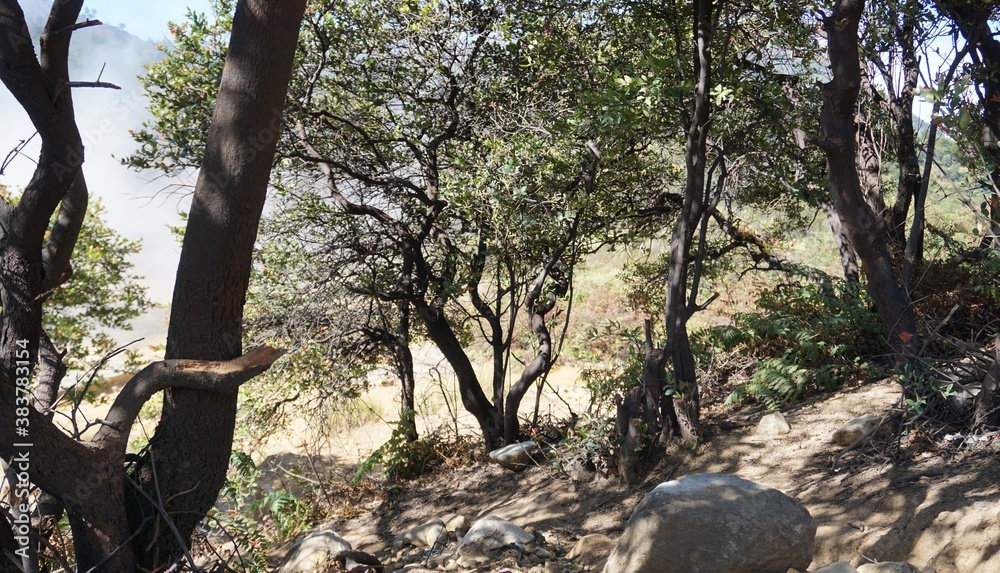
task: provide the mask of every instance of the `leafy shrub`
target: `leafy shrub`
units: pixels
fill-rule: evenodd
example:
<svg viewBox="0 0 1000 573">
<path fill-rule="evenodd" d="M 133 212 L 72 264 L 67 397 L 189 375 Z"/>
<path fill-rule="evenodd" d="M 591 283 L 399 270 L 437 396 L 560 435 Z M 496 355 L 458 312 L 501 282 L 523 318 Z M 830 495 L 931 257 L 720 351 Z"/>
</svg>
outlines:
<svg viewBox="0 0 1000 573">
<path fill-rule="evenodd" d="M 414 479 L 444 465 L 453 458 L 473 455 L 477 448 L 461 438 L 450 439 L 438 433 L 433 433 L 413 441 L 407 439 L 407 423 L 405 416 L 395 427 L 388 441 L 380 447 L 360 465 L 352 480 L 353 484 L 358 485 L 363 478 L 372 474 L 380 465 L 379 477 L 391 482 Z"/>
<path fill-rule="evenodd" d="M 584 370 L 580 376 L 589 394 L 588 407 L 559 443 L 558 453 L 553 462 L 557 470 L 564 472 L 578 464 L 589 470 L 606 473 L 615 469 L 616 457 L 619 446 L 616 426 L 617 403 L 626 392 L 642 383 L 643 368 L 645 355 L 641 328 L 631 328 L 612 320 L 600 327 L 589 327 L 586 337 L 605 348 L 612 349 L 611 359 L 605 362 L 603 367 Z"/>
<path fill-rule="evenodd" d="M 280 490 L 264 493 L 257 484 L 261 474 L 249 454 L 236 450 L 231 454 L 230 471 L 221 493 L 233 509 L 218 516 L 221 525 L 236 536 L 245 540 L 248 547 L 259 550 L 269 544 L 284 541 L 315 524 L 308 506 L 302 499 L 289 492 Z"/>
<path fill-rule="evenodd" d="M 846 378 L 870 375 L 887 349 L 878 318 L 859 285 L 842 281 L 829 283 L 797 285 L 780 285 L 761 294 L 757 301 L 757 311 L 735 315 L 732 325 L 707 329 L 694 335 L 700 358 L 714 352 L 730 353 L 730 363 L 739 362 L 738 357 L 747 358 L 740 365 L 748 374 L 748 379 L 733 390 L 724 401 L 727 405 L 754 401 L 772 409 L 796 400 L 808 392 L 836 388 Z"/>
</svg>

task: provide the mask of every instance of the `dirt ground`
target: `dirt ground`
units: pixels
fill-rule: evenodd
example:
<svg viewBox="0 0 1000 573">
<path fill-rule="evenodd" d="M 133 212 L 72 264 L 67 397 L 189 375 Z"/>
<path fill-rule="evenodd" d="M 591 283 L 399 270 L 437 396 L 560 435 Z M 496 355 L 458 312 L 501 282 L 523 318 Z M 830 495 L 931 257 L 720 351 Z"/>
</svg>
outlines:
<svg viewBox="0 0 1000 573">
<path fill-rule="evenodd" d="M 994 463 L 1000 444 L 994 439 L 974 441 L 954 436 L 947 443 L 937 436 L 935 448 L 920 436 L 909 436 L 901 449 L 895 437 L 842 455 L 835 470 L 832 465 L 841 449 L 832 442 L 832 433 L 847 420 L 863 414 L 882 414 L 898 402 L 899 390 L 895 384 L 884 382 L 849 388 L 813 399 L 782 411 L 793 430 L 784 436 L 758 436 L 754 430 L 762 411 L 717 412 L 706 417 L 707 441 L 693 451 L 672 452 L 661 460 L 642 483 L 628 487 L 615 478 L 598 477 L 581 484 L 547 466 L 515 473 L 487 462 L 442 471 L 408 483 L 387 497 L 368 499 L 359 491 L 357 500 L 344 500 L 353 510 L 321 527 L 336 531 L 357 548 L 384 556 L 395 535 L 432 518 L 458 512 L 472 521 L 489 513 L 538 530 L 558 557 L 566 554 L 583 534 L 602 533 L 616 539 L 638 500 L 658 483 L 693 473 L 724 472 L 777 488 L 803 503 L 819 526 L 812 569 L 834 562 L 908 561 L 918 567 L 933 566 L 937 573 L 1000 572 L 1000 468 Z M 323 471 L 346 475 L 365 450 L 361 443 L 377 444 L 382 437 L 372 428 L 357 428 L 342 435 L 342 450 L 304 457 L 288 451 L 270 456 L 271 462 L 323 464 Z M 573 392 L 574 372 L 564 372 L 558 380 L 567 396 Z"/>
</svg>

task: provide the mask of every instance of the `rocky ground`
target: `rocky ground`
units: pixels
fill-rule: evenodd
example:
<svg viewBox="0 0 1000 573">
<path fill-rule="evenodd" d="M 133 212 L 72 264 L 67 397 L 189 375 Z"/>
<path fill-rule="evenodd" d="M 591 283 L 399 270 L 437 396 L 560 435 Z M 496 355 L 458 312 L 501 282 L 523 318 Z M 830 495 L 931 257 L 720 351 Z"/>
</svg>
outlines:
<svg viewBox="0 0 1000 573">
<path fill-rule="evenodd" d="M 707 418 L 708 440 L 694 451 L 675 451 L 658 462 L 642 483 L 626 486 L 616 478 L 593 475 L 568 476 L 545 465 L 515 472 L 487 462 L 439 471 L 383 495 L 367 496 L 359 489 L 357 500 L 345 500 L 342 516 L 321 525 L 316 531 L 334 532 L 354 548 L 377 556 L 389 571 L 461 570 L 546 573 L 599 570 L 638 501 L 658 483 L 688 475 L 710 472 L 731 474 L 781 490 L 807 507 L 818 527 L 811 571 L 841 560 L 856 566 L 871 562 L 906 561 L 924 570 L 949 573 L 1000 571 L 1000 467 L 993 463 L 1000 445 L 995 438 L 938 434 L 934 436 L 903 432 L 903 440 L 891 436 L 846 453 L 831 438 L 844 421 L 866 414 L 883 414 L 899 401 L 898 387 L 888 381 L 843 390 L 807 401 L 782 412 L 792 429 L 787 433 L 760 433 L 757 424 L 764 412 L 716 413 Z M 455 533 L 441 534 L 458 523 L 468 526 L 487 514 L 511 521 L 534 538 L 531 544 L 497 552 L 489 559 L 460 559 Z M 415 526 L 434 526 L 433 540 L 409 544 L 398 540 Z M 301 535 L 271 554 L 272 567 L 282 563 Z"/>
</svg>

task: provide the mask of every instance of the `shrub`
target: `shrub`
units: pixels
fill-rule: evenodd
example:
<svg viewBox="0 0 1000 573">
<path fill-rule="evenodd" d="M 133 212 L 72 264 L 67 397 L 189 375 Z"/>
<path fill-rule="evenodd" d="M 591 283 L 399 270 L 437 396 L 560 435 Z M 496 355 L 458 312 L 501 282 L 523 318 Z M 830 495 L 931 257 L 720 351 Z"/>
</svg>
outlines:
<svg viewBox="0 0 1000 573">
<path fill-rule="evenodd" d="M 772 409 L 793 401 L 810 392 L 837 387 L 847 378 L 872 375 L 872 369 L 881 369 L 880 360 L 887 350 L 878 317 L 871 309 L 870 302 L 857 283 L 838 282 L 780 285 L 762 293 L 757 301 L 757 311 L 735 315 L 732 325 L 712 328 L 697 332 L 694 338 L 700 358 L 719 352 L 728 353 L 730 366 L 739 362 L 735 369 L 745 369 L 749 378 L 729 393 L 724 403 L 728 405 L 754 401 Z M 740 362 L 741 355 L 749 360 Z"/>
</svg>

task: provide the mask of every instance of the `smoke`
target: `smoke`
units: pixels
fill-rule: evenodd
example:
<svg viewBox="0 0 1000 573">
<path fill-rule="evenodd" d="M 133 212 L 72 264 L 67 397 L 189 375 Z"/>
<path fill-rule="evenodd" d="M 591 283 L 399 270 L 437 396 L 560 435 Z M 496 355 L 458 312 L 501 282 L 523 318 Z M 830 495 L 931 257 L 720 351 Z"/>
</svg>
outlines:
<svg viewBox="0 0 1000 573">
<path fill-rule="evenodd" d="M 155 173 L 137 173 L 119 162 L 137 147 L 129 132 L 140 128 L 149 115 L 138 77 L 144 73 L 144 65 L 161 59 L 163 54 L 152 41 L 138 38 L 113 24 L 80 29 L 73 34 L 70 55 L 70 78 L 80 81 L 100 80 L 118 85 L 122 90 L 79 88 L 73 91 L 77 122 L 86 147 L 84 169 L 91 195 L 101 198 L 107 209 L 107 223 L 128 239 L 142 239 L 143 251 L 132 260 L 137 274 L 142 275 L 154 301 L 166 304 L 170 301 L 180 248 L 168 227 L 182 224 L 178 212 L 190 202 L 187 193 L 177 191 L 176 184 L 193 184 L 193 175 L 187 180 L 166 179 Z M 34 130 L 27 116 L 7 90 L 0 88 L 0 106 L 3 128 L 0 132 L 0 160 L 22 141 L 31 138 Z M 31 177 L 40 149 L 36 136 L 0 175 L 0 183 L 14 189 L 23 188 Z M 135 320 L 133 333 L 113 333 L 119 342 L 145 336 L 147 344 L 162 342 L 166 331 L 166 309 L 159 308 Z M 47 17 L 50 2 L 29 1 L 21 2 L 35 42 Z M 102 14 L 89 9 L 81 18 L 102 18 Z M 126 9 L 142 18 L 142 10 Z M 165 35 L 168 21 L 163 18 L 161 25 Z M 182 11 L 172 19 L 182 20 Z"/>
</svg>

